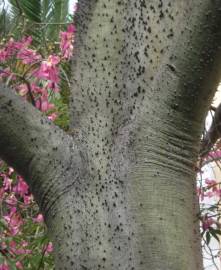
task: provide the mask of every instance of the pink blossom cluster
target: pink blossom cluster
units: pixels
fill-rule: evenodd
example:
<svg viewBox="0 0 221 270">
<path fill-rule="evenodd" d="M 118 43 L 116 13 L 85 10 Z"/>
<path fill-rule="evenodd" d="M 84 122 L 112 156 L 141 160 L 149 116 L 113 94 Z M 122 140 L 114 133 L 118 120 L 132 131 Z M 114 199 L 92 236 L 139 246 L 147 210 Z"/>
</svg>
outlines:
<svg viewBox="0 0 221 270">
<path fill-rule="evenodd" d="M 203 201 L 206 197 L 209 198 L 215 197 L 217 198 L 221 198 L 221 192 L 220 183 L 213 179 L 205 179 L 205 186 L 199 187 L 197 188 L 197 192 L 200 200 Z"/>
<path fill-rule="evenodd" d="M 69 25 L 66 32 L 61 32 L 60 37 L 60 51 L 43 57 L 32 45 L 32 37 L 26 37 L 19 41 L 10 38 L 6 43 L 0 46 L 0 81 L 6 82 L 15 89 L 18 94 L 24 99 L 32 103 L 38 109 L 47 115 L 52 122 L 58 117 L 56 109 L 50 98 L 55 93 L 59 92 L 60 73 L 59 66 L 65 61 L 69 60 L 73 52 L 73 42 L 75 29 L 73 25 Z M 4 162 L 0 161 L 0 208 L 2 212 L 0 220 L 0 225 L 4 223 L 3 230 L 0 226 L 0 270 L 11 270 L 9 260 L 14 260 L 17 269 L 24 269 L 24 263 L 27 256 L 34 255 L 29 242 L 22 239 L 27 222 L 32 222 L 32 227 L 38 231 L 44 229 L 44 220 L 42 214 L 32 210 L 33 206 L 36 208 L 33 197 L 28 186 L 22 177 L 15 172 L 13 168 L 7 166 Z M 51 242 L 43 244 L 41 248 L 42 254 L 47 255 L 53 251 L 53 247 Z"/>
<path fill-rule="evenodd" d="M 57 116 L 55 112 L 53 112 L 54 106 L 50 100 L 51 94 L 60 92 L 59 85 L 60 80 L 59 75 L 59 67 L 62 62 L 69 60 L 73 52 L 73 46 L 75 27 L 71 24 L 67 26 L 67 31 L 60 32 L 60 51 L 55 54 L 51 54 L 44 58 L 37 50 L 32 48 L 32 37 L 25 37 L 20 41 L 16 41 L 12 38 L 0 47 L 0 81 L 8 81 L 24 99 L 31 100 L 34 106 L 43 112 L 48 114 L 50 120 L 55 120 Z"/>
<path fill-rule="evenodd" d="M 26 184 L 21 176 L 15 174 L 13 168 L 8 167 L 6 171 L 2 171 L 0 174 L 0 178 L 2 181 L 2 186 L 0 189 L 0 198 L 1 204 L 5 203 L 4 207 L 7 211 L 3 216 L 3 218 L 7 224 L 8 231 L 3 233 L 9 234 L 13 236 L 17 234 L 20 230 L 21 225 L 23 224 L 23 220 L 18 209 L 19 208 L 27 206 L 33 201 L 32 195 L 30 193 Z"/>
<path fill-rule="evenodd" d="M 70 24 L 72 25 L 69 25 L 66 32 L 61 32 L 60 35 L 61 43 L 60 41 L 60 46 L 61 52 L 64 58 L 69 59 L 70 59 L 73 53 L 73 44 L 74 34 L 76 30 L 74 25 Z"/>
<path fill-rule="evenodd" d="M 204 215 L 202 218 L 202 227 L 203 231 L 205 231 L 209 229 L 215 224 L 217 224 L 216 220 L 214 218 L 207 216 L 209 215 Z"/>
<path fill-rule="evenodd" d="M 204 160 L 208 161 L 206 162 L 211 162 L 215 160 L 219 160 L 221 157 L 221 150 L 219 149 L 217 149 L 217 150 L 209 152 L 204 158 Z"/>
<path fill-rule="evenodd" d="M 217 211 L 218 208 L 216 206 L 214 201 L 212 208 L 210 203 L 209 208 L 208 210 L 205 206 L 206 204 L 206 199 L 208 201 L 212 199 L 218 201 L 220 200 L 221 196 L 221 190 L 220 183 L 213 179 L 205 179 L 204 184 L 203 186 L 197 187 L 197 193 L 200 201 L 202 214 L 201 215 L 201 219 L 202 231 L 204 232 L 209 230 L 214 229 L 220 230 L 220 223 L 218 222 L 219 218 Z"/>
<path fill-rule="evenodd" d="M 13 240 L 8 241 L 8 239 L 19 236 L 22 232 L 22 227 L 26 221 L 23 217 L 23 213 L 27 211 L 33 204 L 33 197 L 30 192 L 28 186 L 22 177 L 16 174 L 13 168 L 7 166 L 1 161 L 1 167 L 0 180 L 2 184 L 0 190 L 0 203 L 2 211 L 3 211 L 2 220 L 5 224 L 4 230 L 0 230 L 0 240 L 1 238 L 0 248 L 1 254 L 6 257 L 14 258 L 18 255 L 27 254 L 31 254 L 32 251 L 28 248 L 28 241 L 22 241 L 18 244 Z M 6 261 L 2 264 L 0 264 L 0 269 L 10 269 Z M 23 269 L 22 262 L 17 260 L 16 265 L 17 269 Z"/>
<path fill-rule="evenodd" d="M 220 210 L 221 188 L 221 182 L 215 179 L 203 179 L 202 174 L 203 173 L 202 168 L 205 165 L 211 162 L 215 162 L 215 163 L 219 162 L 221 156 L 221 152 L 218 148 L 216 151 L 212 151 L 199 162 L 200 168 L 198 168 L 198 172 L 201 176 L 200 175 L 200 179 L 197 189 L 197 194 L 199 199 L 200 205 L 200 217 L 199 215 L 201 226 L 201 235 L 204 240 L 203 244 L 209 245 L 211 238 L 215 238 L 218 242 L 220 237 L 221 231 L 220 214 Z"/>
<path fill-rule="evenodd" d="M 41 56 L 37 54 L 35 50 L 28 49 L 32 42 L 32 38 L 30 37 L 25 37 L 20 41 L 16 41 L 12 38 L 10 38 L 8 42 L 0 49 L 0 62 L 5 62 L 8 60 L 13 58 L 14 57 L 18 57 L 18 59 L 20 59 L 26 64 L 33 63 L 33 61 L 36 61 L 41 59 Z"/>
</svg>

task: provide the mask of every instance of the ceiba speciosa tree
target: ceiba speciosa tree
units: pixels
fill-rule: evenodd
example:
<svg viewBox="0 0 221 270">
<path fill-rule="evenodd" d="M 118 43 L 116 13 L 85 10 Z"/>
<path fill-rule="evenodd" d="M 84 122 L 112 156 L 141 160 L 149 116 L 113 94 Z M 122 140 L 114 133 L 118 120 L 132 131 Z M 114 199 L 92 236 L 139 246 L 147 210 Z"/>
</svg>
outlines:
<svg viewBox="0 0 221 270">
<path fill-rule="evenodd" d="M 198 222 L 196 217 L 198 206 L 195 191 L 195 166 L 204 119 L 214 93 L 220 79 L 221 47 L 221 0 L 80 0 L 75 18 L 75 24 L 77 28 L 73 61 L 73 70 L 70 109 L 72 130 L 77 132 L 70 136 L 51 123 L 29 104 L 24 102 L 3 84 L 0 88 L 0 156 L 25 177 L 44 215 L 55 249 L 55 257 L 56 269 L 95 270 L 197 270 L 202 269 L 202 262 Z"/>
</svg>

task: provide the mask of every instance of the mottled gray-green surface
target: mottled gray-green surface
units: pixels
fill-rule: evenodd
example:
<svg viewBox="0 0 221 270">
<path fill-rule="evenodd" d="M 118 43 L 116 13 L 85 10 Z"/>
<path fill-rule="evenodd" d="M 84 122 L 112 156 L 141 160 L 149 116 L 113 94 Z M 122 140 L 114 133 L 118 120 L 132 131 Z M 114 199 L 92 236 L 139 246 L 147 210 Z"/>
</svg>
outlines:
<svg viewBox="0 0 221 270">
<path fill-rule="evenodd" d="M 47 224 L 55 246 L 55 258 L 57 270 L 202 270 L 202 263 L 198 229 L 196 218 L 197 207 L 195 193 L 195 174 L 194 170 L 203 120 L 220 78 L 221 2 L 217 0 L 148 0 L 89 0 L 81 0 L 75 19 L 77 30 L 73 63 L 73 74 L 71 100 L 71 128 L 77 133 L 70 137 L 46 121 L 30 106 L 21 102 L 4 87 L 0 88 L 0 154 L 21 173 L 26 176 L 46 218 Z"/>
</svg>

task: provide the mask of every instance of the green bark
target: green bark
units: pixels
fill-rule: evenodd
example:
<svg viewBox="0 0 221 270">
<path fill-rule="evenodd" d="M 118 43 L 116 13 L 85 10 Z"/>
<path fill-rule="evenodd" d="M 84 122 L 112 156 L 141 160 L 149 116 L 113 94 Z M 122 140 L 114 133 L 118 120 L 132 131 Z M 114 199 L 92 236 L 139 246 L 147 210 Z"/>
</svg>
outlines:
<svg viewBox="0 0 221 270">
<path fill-rule="evenodd" d="M 194 170 L 203 120 L 208 107 L 219 80 L 220 6 L 218 1 L 87 1 L 80 1 L 76 22 L 77 27 L 76 52 L 73 63 L 74 82 L 73 86 L 72 125 L 83 134 L 89 157 L 89 169 L 92 181 L 87 185 L 91 195 L 96 201 L 86 217 L 79 221 L 84 227 L 86 220 L 92 220 L 89 230 L 94 231 L 92 235 L 84 234 L 83 249 L 74 259 L 76 266 L 81 264 L 91 269 L 118 269 L 202 269 L 198 229 L 196 218 L 197 207 L 195 193 L 195 174 Z"/>
<path fill-rule="evenodd" d="M 202 266 L 198 222 L 196 216 L 198 209 L 195 191 L 195 167 L 204 117 L 220 78 L 221 5 L 220 1 L 203 0 L 161 1 L 150 1 L 80 0 L 76 20 L 77 31 L 73 64 L 73 88 L 71 94 L 71 123 L 73 138 L 65 135 L 59 130 L 44 123 L 42 128 L 38 127 L 36 136 L 39 140 L 44 133 L 50 135 L 50 140 L 44 137 L 46 141 L 32 164 L 31 169 L 39 172 L 42 165 L 40 158 L 45 148 L 49 151 L 53 167 L 43 154 L 46 163 L 43 167 L 46 174 L 29 174 L 31 187 L 39 181 L 39 189 L 33 187 L 45 217 L 55 248 L 56 269 L 95 270 L 103 269 L 108 270 L 201 270 Z M 6 153 L 15 146 L 13 140 L 9 140 L 10 147 L 1 149 L 1 154 L 12 164 L 17 164 L 17 157 L 24 155 L 20 147 L 15 159 Z M 18 118 L 24 118 L 23 125 L 33 129 L 29 118 L 21 114 L 16 100 L 13 109 L 17 111 Z M 6 92 L 0 90 L 0 113 L 8 103 Z M 0 131 L 0 138 L 3 146 L 7 132 Z M 19 166 L 20 172 L 26 172 L 21 162 Z M 36 119 L 40 117 L 33 112 L 32 116 Z M 4 121 L 4 125 L 10 125 L 9 121 Z M 16 116 L 10 111 L 11 119 Z M 54 145 L 59 146 L 55 152 Z M 23 135 L 28 138 L 28 132 Z"/>
</svg>

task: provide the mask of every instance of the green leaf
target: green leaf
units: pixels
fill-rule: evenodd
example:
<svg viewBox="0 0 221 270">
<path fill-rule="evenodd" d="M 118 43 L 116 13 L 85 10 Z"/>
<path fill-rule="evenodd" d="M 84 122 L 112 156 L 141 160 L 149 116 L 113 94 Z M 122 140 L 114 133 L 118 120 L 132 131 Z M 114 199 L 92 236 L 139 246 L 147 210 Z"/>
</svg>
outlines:
<svg viewBox="0 0 221 270">
<path fill-rule="evenodd" d="M 11 27 L 11 32 L 16 36 L 27 36 L 31 35 L 33 39 L 33 44 L 39 46 L 46 45 L 48 39 L 51 41 L 59 41 L 59 32 L 67 26 L 62 24 L 72 21 L 69 13 L 69 0 L 36 0 L 32 1 L 28 0 L 9 0 L 11 7 L 10 11 Z"/>
<path fill-rule="evenodd" d="M 215 230 L 217 229 L 210 228 L 210 230 L 209 230 L 211 235 L 219 242 L 220 242 L 220 240 L 218 236 L 219 235 L 221 235 L 221 234 L 220 230 Z"/>
<path fill-rule="evenodd" d="M 211 235 L 209 231 L 207 231 L 206 234 L 206 242 L 208 246 L 209 244 L 211 239 Z"/>
</svg>

